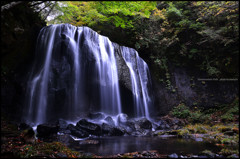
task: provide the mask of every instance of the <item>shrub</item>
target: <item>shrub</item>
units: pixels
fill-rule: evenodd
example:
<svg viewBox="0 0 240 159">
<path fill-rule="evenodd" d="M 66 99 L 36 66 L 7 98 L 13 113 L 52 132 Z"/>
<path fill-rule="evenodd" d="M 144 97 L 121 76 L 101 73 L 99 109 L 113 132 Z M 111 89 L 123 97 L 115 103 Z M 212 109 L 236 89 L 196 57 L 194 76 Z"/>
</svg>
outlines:
<svg viewBox="0 0 240 159">
<path fill-rule="evenodd" d="M 184 137 L 190 134 L 189 130 L 187 129 L 181 129 L 177 130 L 177 133 L 179 137 Z"/>
<path fill-rule="evenodd" d="M 220 153 L 221 155 L 228 156 L 232 154 L 236 154 L 239 155 L 239 151 L 237 150 L 233 150 L 225 148 L 221 150 Z"/>
<path fill-rule="evenodd" d="M 186 106 L 184 106 L 186 105 L 182 103 L 172 109 L 171 114 L 175 117 L 184 119 L 182 118 L 186 118 L 189 117 L 190 113 L 190 111 L 188 107 Z"/>
<path fill-rule="evenodd" d="M 198 123 L 201 122 L 200 117 L 201 119 L 202 113 L 199 112 L 201 111 L 195 111 L 197 112 L 192 112 L 189 117 L 190 122 L 194 123 Z"/>
</svg>

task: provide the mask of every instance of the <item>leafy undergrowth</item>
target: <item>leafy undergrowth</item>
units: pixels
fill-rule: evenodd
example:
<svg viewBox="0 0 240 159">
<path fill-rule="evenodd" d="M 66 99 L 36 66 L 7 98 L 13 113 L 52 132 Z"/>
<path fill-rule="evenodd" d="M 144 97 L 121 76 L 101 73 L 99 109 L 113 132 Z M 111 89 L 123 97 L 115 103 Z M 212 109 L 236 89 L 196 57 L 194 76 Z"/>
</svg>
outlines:
<svg viewBox="0 0 240 159">
<path fill-rule="evenodd" d="M 200 124 L 190 125 L 188 125 L 184 127 L 181 129 L 177 130 L 177 133 L 179 137 L 187 137 L 188 135 L 195 134 L 197 137 L 197 134 L 204 134 L 206 135 L 202 136 L 204 140 L 205 139 L 207 140 L 211 139 L 217 143 L 215 144 L 222 145 L 238 145 L 239 143 L 239 125 L 237 124 L 232 123 L 232 124 L 225 125 L 221 124 L 213 125 L 214 126 Z"/>
<path fill-rule="evenodd" d="M 1 157 L 6 158 L 12 157 L 21 158 L 46 158 L 44 157 L 51 158 L 79 158 L 92 157 L 96 157 L 94 156 L 86 156 L 80 152 L 74 151 L 69 148 L 64 144 L 59 142 L 55 142 L 49 143 L 34 139 L 34 133 L 33 136 L 29 135 L 30 130 L 26 130 L 22 131 L 18 130 L 17 124 L 13 124 L 9 122 L 3 117 L 1 117 L 1 134 L 2 132 L 1 139 Z"/>
<path fill-rule="evenodd" d="M 196 141 L 204 141 L 209 142 L 214 144 L 220 148 L 220 151 L 217 153 L 224 156 L 238 155 L 239 157 L 239 124 L 237 123 L 233 123 L 225 124 L 221 123 L 221 124 L 210 125 L 204 124 L 190 124 L 186 125 L 180 129 L 176 130 L 172 130 L 162 131 L 157 134 L 160 135 L 169 135 L 173 134 L 177 136 L 179 138 L 184 138 L 188 139 L 190 138 Z"/>
<path fill-rule="evenodd" d="M 218 106 L 212 108 L 206 109 L 202 108 L 197 106 L 197 104 L 191 109 L 183 103 L 180 103 L 178 106 L 174 107 L 170 113 L 170 116 L 176 117 L 180 119 L 186 119 L 189 123 L 193 124 L 200 123 L 210 124 L 212 125 L 218 123 L 223 123 L 238 122 L 239 120 L 239 98 L 237 97 L 232 103 L 228 104 L 222 104 Z"/>
<path fill-rule="evenodd" d="M 181 102 L 177 107 L 173 108 L 169 115 L 186 121 L 187 124 L 182 128 L 177 130 L 172 130 L 168 132 L 168 134 L 175 133 L 178 137 L 183 138 L 191 138 L 195 139 L 197 138 L 201 138 L 206 141 L 216 143 L 217 146 L 221 147 L 219 154 L 226 156 L 230 156 L 231 154 L 235 154 L 240 155 L 238 150 L 239 146 L 239 98 L 237 97 L 232 103 L 228 104 L 222 104 L 217 107 L 205 110 L 200 108 L 196 106 L 191 109 Z M 163 132 L 160 133 L 163 134 Z"/>
</svg>

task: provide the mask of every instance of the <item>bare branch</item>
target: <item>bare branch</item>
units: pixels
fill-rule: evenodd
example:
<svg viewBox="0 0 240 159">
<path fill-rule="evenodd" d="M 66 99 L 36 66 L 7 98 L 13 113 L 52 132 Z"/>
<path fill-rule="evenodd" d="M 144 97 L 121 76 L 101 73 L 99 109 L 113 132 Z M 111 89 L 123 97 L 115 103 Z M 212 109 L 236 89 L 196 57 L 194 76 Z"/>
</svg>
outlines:
<svg viewBox="0 0 240 159">
<path fill-rule="evenodd" d="M 53 9 L 56 5 L 56 1 L 52 6 L 51 8 L 45 17 L 44 19 L 45 21 Z"/>
<path fill-rule="evenodd" d="M 45 9 L 46 8 L 52 5 L 52 3 L 47 3 L 49 4 L 45 4 L 45 6 L 39 11 L 37 12 L 39 13 Z"/>
<path fill-rule="evenodd" d="M 43 1 L 39 1 L 41 2 L 38 2 L 30 4 L 30 7 L 35 7 L 33 6 L 39 5 L 45 2 Z"/>
</svg>

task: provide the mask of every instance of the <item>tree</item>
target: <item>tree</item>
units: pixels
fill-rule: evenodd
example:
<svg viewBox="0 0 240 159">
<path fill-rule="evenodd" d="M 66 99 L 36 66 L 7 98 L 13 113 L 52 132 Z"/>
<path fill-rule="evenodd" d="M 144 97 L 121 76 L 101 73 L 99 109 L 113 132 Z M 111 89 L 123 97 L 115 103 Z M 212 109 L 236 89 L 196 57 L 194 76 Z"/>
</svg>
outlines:
<svg viewBox="0 0 240 159">
<path fill-rule="evenodd" d="M 78 26 L 86 25 L 90 27 L 96 25 L 103 23 L 107 23 L 116 27 L 127 28 L 133 28 L 135 20 L 139 18 L 147 18 L 151 15 L 151 11 L 153 11 L 156 7 L 156 2 L 142 1 L 138 1 L 134 2 L 130 1 L 92 1 L 88 2 L 78 1 L 74 1 L 70 2 L 60 2 L 65 4 L 58 8 L 63 14 L 58 16 L 57 18 L 51 21 L 51 23 L 59 22 L 65 23 L 69 23 Z"/>
</svg>

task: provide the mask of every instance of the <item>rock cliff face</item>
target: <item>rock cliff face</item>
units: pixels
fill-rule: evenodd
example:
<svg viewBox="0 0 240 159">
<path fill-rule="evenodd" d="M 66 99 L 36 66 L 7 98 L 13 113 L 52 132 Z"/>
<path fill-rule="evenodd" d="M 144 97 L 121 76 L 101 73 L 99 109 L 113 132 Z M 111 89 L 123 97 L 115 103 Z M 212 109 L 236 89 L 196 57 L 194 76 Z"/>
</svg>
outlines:
<svg viewBox="0 0 240 159">
<path fill-rule="evenodd" d="M 35 45 L 38 34 L 41 28 L 47 24 L 39 18 L 38 13 L 34 13 L 32 9 L 27 6 L 27 2 L 23 2 L 9 9 L 4 10 L 1 14 L 1 97 L 2 101 L 1 104 L 1 108 L 4 112 L 7 111 L 10 116 L 18 118 L 20 117 L 23 106 L 23 100 L 25 93 L 26 78 L 28 74 L 30 65 L 31 65 L 34 55 Z"/>
<path fill-rule="evenodd" d="M 169 90 L 166 88 L 165 84 L 156 81 L 156 80 L 153 74 L 153 90 L 155 98 L 155 109 L 157 115 L 164 115 L 168 113 L 172 108 L 180 103 L 184 103 L 188 106 L 193 107 L 197 106 L 198 107 L 202 107 L 206 109 L 214 107 L 216 108 L 222 104 L 231 103 L 235 98 L 239 96 L 239 88 L 238 79 L 232 79 L 228 78 L 222 79 L 209 78 L 206 73 L 200 71 L 196 69 L 189 67 L 177 67 L 171 66 L 169 71 L 170 73 L 170 78 L 171 84 L 173 89 Z M 175 89 L 175 91 L 172 90 Z"/>
</svg>

